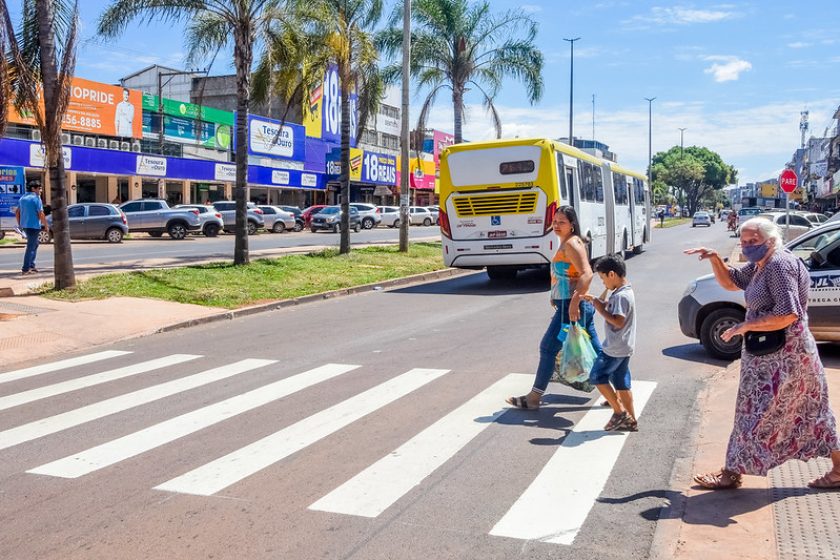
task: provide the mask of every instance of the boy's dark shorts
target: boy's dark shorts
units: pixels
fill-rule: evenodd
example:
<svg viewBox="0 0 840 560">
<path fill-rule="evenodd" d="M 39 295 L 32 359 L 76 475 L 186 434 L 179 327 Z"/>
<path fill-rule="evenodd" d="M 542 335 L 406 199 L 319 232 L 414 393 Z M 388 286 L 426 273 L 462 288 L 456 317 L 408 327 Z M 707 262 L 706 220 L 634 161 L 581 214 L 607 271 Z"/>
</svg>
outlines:
<svg viewBox="0 0 840 560">
<path fill-rule="evenodd" d="M 597 357 L 590 372 L 589 380 L 592 385 L 611 384 L 615 390 L 631 390 L 631 376 L 629 368 L 629 363 L 630 357 L 613 357 L 608 355 L 601 351 Z"/>
</svg>

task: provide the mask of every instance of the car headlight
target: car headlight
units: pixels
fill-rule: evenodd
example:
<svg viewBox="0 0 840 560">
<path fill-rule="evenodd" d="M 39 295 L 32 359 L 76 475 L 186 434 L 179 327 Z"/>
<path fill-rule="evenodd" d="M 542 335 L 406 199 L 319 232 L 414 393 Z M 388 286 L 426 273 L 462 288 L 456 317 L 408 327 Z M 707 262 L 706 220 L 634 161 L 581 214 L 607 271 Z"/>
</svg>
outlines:
<svg viewBox="0 0 840 560">
<path fill-rule="evenodd" d="M 690 295 L 696 291 L 697 287 L 697 282 L 698 281 L 694 280 L 689 283 L 684 292 L 682 297 L 686 297 Z"/>
</svg>

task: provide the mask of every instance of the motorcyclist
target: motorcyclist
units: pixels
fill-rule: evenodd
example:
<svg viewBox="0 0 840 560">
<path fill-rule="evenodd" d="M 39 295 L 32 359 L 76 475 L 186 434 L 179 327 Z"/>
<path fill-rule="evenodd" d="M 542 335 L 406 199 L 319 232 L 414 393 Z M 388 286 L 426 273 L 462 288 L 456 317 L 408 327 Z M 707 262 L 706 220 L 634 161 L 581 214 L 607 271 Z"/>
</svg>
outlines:
<svg viewBox="0 0 840 560">
<path fill-rule="evenodd" d="M 729 213 L 728 218 L 728 230 L 732 231 L 736 231 L 737 219 L 737 214 L 733 211 Z"/>
</svg>

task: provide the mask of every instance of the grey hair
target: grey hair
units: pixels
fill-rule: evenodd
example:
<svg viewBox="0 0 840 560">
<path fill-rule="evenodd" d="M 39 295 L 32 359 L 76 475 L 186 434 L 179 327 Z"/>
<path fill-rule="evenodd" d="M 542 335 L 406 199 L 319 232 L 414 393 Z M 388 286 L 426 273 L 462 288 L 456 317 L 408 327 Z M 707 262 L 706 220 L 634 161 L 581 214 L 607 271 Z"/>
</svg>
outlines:
<svg viewBox="0 0 840 560">
<path fill-rule="evenodd" d="M 763 217 L 755 217 L 746 221 L 740 226 L 740 230 L 749 229 L 756 230 L 765 241 L 772 240 L 774 248 L 778 249 L 783 246 L 783 238 L 779 226 L 773 222 Z"/>
</svg>

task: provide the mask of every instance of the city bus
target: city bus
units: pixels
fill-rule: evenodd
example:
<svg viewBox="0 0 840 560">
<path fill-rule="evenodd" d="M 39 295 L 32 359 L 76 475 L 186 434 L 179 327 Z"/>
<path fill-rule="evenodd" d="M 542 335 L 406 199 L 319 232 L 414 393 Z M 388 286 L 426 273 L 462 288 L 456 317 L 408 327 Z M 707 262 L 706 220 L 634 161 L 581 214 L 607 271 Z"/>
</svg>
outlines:
<svg viewBox="0 0 840 560">
<path fill-rule="evenodd" d="M 440 174 L 440 224 L 444 262 L 447 266 L 471 269 L 486 268 L 491 279 L 511 279 L 521 269 L 547 267 L 557 249 L 558 240 L 551 227 L 554 214 L 560 205 L 571 205 L 576 209 L 590 260 L 611 253 L 626 251 L 641 252 L 650 239 L 650 192 L 644 175 L 557 141 L 546 139 L 514 139 L 460 144 L 448 147 L 441 155 Z"/>
</svg>

